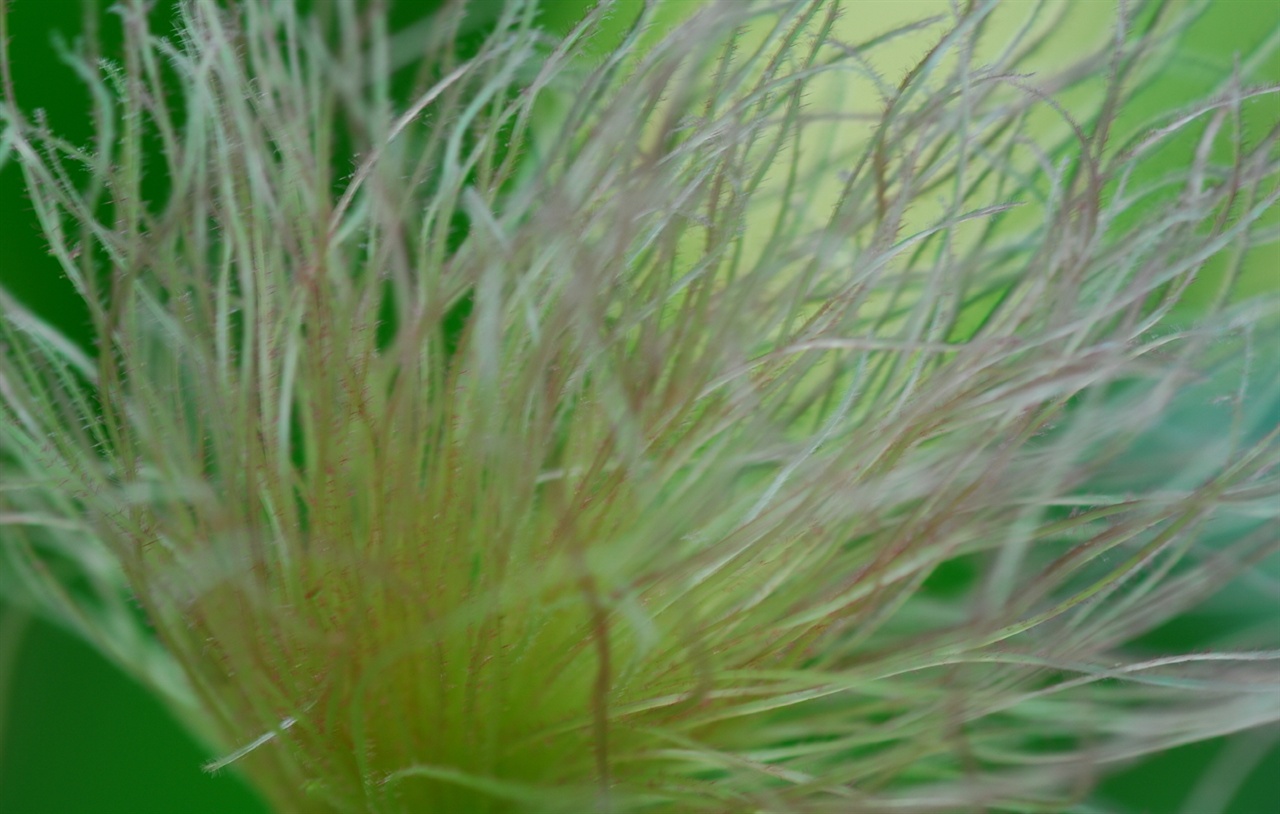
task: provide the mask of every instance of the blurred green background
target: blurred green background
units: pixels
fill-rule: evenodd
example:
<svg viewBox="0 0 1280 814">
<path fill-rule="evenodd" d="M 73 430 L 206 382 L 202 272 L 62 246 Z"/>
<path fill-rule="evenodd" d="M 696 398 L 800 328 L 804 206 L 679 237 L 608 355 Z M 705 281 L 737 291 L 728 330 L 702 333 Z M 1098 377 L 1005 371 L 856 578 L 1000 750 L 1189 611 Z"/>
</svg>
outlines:
<svg viewBox="0 0 1280 814">
<path fill-rule="evenodd" d="M 199 768 L 211 755 L 187 736 L 147 692 L 70 634 L 0 604 L 0 814 L 256 814 L 265 810 L 232 769 L 215 777 Z M 1183 747 L 1149 759 L 1104 782 L 1095 797 L 1099 811 L 1132 814 L 1273 814 L 1280 809 L 1280 732 L 1274 729 Z M 74 142 L 89 141 L 88 96 L 71 69 L 58 59 L 53 44 L 56 35 L 70 43 L 84 30 L 81 0 L 11 0 L 10 46 L 21 103 L 44 108 L 55 129 Z M 1213 75 L 1232 63 L 1233 55 L 1280 36 L 1280 0 L 1217 0 L 1186 41 L 1184 55 L 1172 72 L 1148 89 L 1130 112 L 1134 125 L 1160 110 L 1178 106 L 1210 88 Z M 90 342 L 85 313 L 44 247 L 16 165 L 0 170 L 0 283 L 70 336 L 86 345 Z M 1280 609 L 1264 603 L 1247 611 L 1248 619 L 1220 611 L 1189 618 L 1164 632 L 1164 647 L 1194 647 L 1204 631 L 1222 625 L 1280 624 Z M 1280 288 L 1280 256 L 1272 245 L 1261 250 L 1251 263 L 1250 288 Z M 437 6 L 440 0 L 394 0 L 392 30 L 405 26 Z M 586 0 L 544 0 L 549 24 L 562 28 L 580 14 Z M 100 14 L 105 53 L 119 49 L 119 32 L 112 15 Z M 1257 107 L 1265 121 L 1253 122 L 1254 129 L 1267 130 L 1280 120 L 1280 104 Z M 915 0 L 851 0 L 862 14 Z M 1273 53 L 1254 80 L 1280 81 L 1280 61 Z M 1111 0 L 1075 0 L 1105 13 Z M 159 0 L 156 14 L 170 14 L 172 4 Z M 102 13 L 110 4 L 101 0 L 92 6 Z"/>
</svg>

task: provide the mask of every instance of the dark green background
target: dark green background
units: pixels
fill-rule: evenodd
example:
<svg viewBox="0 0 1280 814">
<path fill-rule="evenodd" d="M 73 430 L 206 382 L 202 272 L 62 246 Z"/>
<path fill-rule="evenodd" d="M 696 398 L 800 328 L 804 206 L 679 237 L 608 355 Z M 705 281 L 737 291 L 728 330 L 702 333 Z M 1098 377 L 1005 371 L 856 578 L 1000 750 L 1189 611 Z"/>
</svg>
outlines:
<svg viewBox="0 0 1280 814">
<path fill-rule="evenodd" d="M 256 814 L 264 809 L 231 770 L 210 778 L 199 767 L 211 756 L 185 734 L 151 696 L 74 637 L 41 621 L 34 621 L 19 631 L 11 616 L 0 616 L 0 705 L 8 705 L 0 720 L 0 814 Z M 1242 766 L 1250 775 L 1227 810 L 1230 814 L 1270 814 L 1280 810 L 1280 752 L 1273 733 L 1257 748 L 1249 735 L 1192 745 L 1160 755 L 1103 784 L 1098 800 L 1133 814 L 1203 814 L 1184 809 L 1190 789 L 1213 767 Z M 75 143 L 89 140 L 88 97 L 70 69 L 59 62 L 51 45 L 54 31 L 71 41 L 81 30 L 81 3 L 76 0 L 11 0 L 11 49 L 22 105 L 45 107 L 55 128 Z M 12 165 L 0 172 L 0 283 L 83 344 L 89 342 L 84 313 L 44 247 L 17 168 Z M 1188 43 L 1188 53 L 1220 65 L 1230 63 L 1230 52 L 1252 46 L 1280 26 L 1280 0 L 1220 0 Z M 1147 97 L 1153 111 L 1194 95 L 1185 75 L 1155 86 Z M 438 0 L 399 0 L 392 7 L 400 25 L 430 10 Z M 546 0 L 549 15 L 561 24 L 579 14 L 584 0 Z M 1272 252 L 1253 275 L 1265 287 L 1280 285 Z M 1219 624 L 1217 617 L 1202 617 L 1172 631 L 1193 641 L 1195 628 Z M 106 53 L 117 47 L 120 38 L 108 15 L 103 26 Z M 21 634 L 11 660 L 5 658 L 4 632 Z M 1249 770 L 1249 749 L 1265 757 Z M 1280 79 L 1280 69 L 1272 59 L 1269 79 Z M 163 0 L 157 13 L 168 13 Z"/>
</svg>

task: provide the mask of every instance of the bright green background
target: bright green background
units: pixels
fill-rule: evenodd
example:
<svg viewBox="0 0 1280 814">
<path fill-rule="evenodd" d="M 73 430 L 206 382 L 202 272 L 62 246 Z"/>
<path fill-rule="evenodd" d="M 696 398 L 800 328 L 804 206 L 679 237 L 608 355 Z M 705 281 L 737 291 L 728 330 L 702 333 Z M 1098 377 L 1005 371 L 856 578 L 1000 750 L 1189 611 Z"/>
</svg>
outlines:
<svg viewBox="0 0 1280 814">
<path fill-rule="evenodd" d="M 151 696 L 73 637 L 41 621 L 19 630 L 0 616 L 0 703 L 7 712 L 0 714 L 0 814 L 256 814 L 263 809 L 232 771 L 210 778 L 198 768 L 210 756 L 181 730 Z M 1186 807 L 1206 772 L 1223 771 L 1222 784 L 1234 768 L 1248 776 L 1225 810 L 1228 814 L 1270 814 L 1280 809 L 1280 753 L 1274 732 L 1226 739 L 1180 748 L 1152 759 L 1103 784 L 1098 800 L 1134 814 L 1204 814 Z M 78 0 L 12 0 L 11 47 L 22 104 L 44 106 L 56 128 L 75 142 L 87 141 L 91 134 L 84 113 L 88 99 L 70 69 L 57 60 L 51 47 L 52 31 L 72 40 L 81 29 Z M 86 344 L 89 340 L 84 314 L 44 248 L 16 166 L 0 171 L 0 282 L 66 332 Z M 1167 80 L 1156 85 L 1142 103 L 1152 113 L 1202 92 L 1194 59 L 1229 65 L 1231 52 L 1252 47 L 1280 26 L 1280 0 L 1219 0 L 1186 45 L 1189 57 Z M 1255 264 L 1251 284 L 1262 289 L 1280 286 L 1275 251 L 1270 251 Z M 396 0 L 394 29 L 434 6 L 438 0 Z M 583 0 L 546 0 L 550 17 L 562 25 L 576 16 Z M 1197 628 L 1221 623 L 1210 615 L 1171 629 L 1193 647 Z M 1254 109 L 1270 121 L 1253 122 L 1265 131 L 1280 117 L 1280 107 L 1270 105 Z M 107 53 L 118 40 L 110 18 L 104 26 Z M 1280 81 L 1280 66 L 1274 58 L 1266 69 L 1267 78 Z M 5 659 L 5 630 L 17 648 Z M 1109 0 L 1076 0 L 1084 4 L 1097 3 L 1104 14 Z M 864 7 L 893 0 L 853 0 Z"/>
</svg>

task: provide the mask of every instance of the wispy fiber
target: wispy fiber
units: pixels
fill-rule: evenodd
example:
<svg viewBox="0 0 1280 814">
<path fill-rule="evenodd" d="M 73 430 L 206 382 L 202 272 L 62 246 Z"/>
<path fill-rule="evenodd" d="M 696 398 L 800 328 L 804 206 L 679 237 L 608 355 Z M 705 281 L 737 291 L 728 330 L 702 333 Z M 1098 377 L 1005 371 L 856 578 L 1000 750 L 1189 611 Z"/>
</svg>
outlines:
<svg viewBox="0 0 1280 814">
<path fill-rule="evenodd" d="M 708 2 L 662 36 L 648 8 L 604 55 L 585 49 L 610 8 L 602 5 L 563 41 L 540 31 L 533 2 L 510 0 L 486 40 L 464 53 L 449 30 L 469 19 L 458 5 L 443 11 L 415 61 L 389 33 L 381 4 L 331 3 L 314 19 L 284 2 L 192 0 L 173 38 L 149 31 L 143 3 L 123 4 L 124 62 L 80 63 L 93 92 L 95 143 L 72 145 L 52 134 L 4 68 L 1 150 L 20 164 L 51 251 L 89 305 L 98 346 L 82 351 L 7 294 L 0 336 L 0 516 L 5 591 L 64 620 L 156 690 L 251 779 L 280 812 L 854 812 L 1071 811 L 1101 772 L 1131 757 L 1280 720 L 1280 642 L 1272 629 L 1183 654 L 1157 650 L 1143 637 L 1230 586 L 1277 598 L 1275 578 L 1256 568 L 1278 548 L 1277 296 L 1242 299 L 1233 288 L 1250 250 L 1275 238 L 1279 124 L 1249 131 L 1250 112 L 1277 92 L 1236 71 L 1212 96 L 1138 127 L 1119 124 L 1128 99 L 1172 53 L 1189 17 L 1167 3 L 1121 4 L 1113 32 L 1073 58 L 1042 66 L 1066 5 L 971 2 L 871 40 L 835 1 Z M 919 59 L 904 71 L 887 71 L 880 54 L 908 39 Z M 1189 441 L 1176 433 L 1187 409 L 1215 417 Z M 1182 165 L 1150 171 L 1163 150 L 1193 144 Z M 1186 294 L 1216 279 L 1191 320 Z"/>
</svg>

